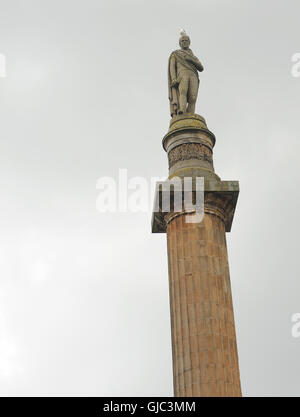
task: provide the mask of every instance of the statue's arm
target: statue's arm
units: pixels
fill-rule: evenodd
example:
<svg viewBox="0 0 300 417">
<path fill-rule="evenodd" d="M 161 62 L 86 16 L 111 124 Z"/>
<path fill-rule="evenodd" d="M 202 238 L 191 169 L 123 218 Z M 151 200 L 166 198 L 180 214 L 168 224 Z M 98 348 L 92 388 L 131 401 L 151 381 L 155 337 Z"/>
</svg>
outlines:
<svg viewBox="0 0 300 417">
<path fill-rule="evenodd" d="M 204 68 L 199 59 L 195 56 L 188 56 L 188 58 L 187 59 L 191 61 L 196 67 L 199 72 L 201 72 L 205 69 Z"/>
<path fill-rule="evenodd" d="M 197 57 L 196 59 L 196 63 L 197 61 L 196 67 L 199 72 L 201 72 L 205 69 L 204 68 L 199 59 Z"/>
</svg>

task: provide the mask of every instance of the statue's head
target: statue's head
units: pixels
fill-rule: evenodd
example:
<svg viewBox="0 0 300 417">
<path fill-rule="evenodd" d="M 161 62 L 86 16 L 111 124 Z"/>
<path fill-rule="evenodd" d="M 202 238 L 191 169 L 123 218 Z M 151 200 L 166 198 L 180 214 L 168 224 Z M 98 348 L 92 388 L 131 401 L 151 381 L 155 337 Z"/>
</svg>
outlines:
<svg viewBox="0 0 300 417">
<path fill-rule="evenodd" d="M 190 43 L 190 39 L 189 37 L 184 30 L 181 30 L 180 33 L 181 35 L 179 40 L 179 44 L 182 50 L 183 49 L 189 49 Z"/>
</svg>

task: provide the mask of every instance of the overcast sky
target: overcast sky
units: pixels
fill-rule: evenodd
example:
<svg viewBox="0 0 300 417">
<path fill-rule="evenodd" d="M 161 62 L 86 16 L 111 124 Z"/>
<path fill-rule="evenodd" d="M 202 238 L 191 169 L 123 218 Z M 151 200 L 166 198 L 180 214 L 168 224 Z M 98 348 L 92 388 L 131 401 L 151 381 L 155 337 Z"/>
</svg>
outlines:
<svg viewBox="0 0 300 417">
<path fill-rule="evenodd" d="M 167 159 L 160 143 L 168 128 L 167 63 L 170 52 L 178 47 L 179 29 L 184 28 L 191 37 L 191 48 L 204 65 L 196 111 L 206 119 L 209 128 L 216 136 L 214 159 L 216 172 L 224 180 L 239 180 L 241 189 L 231 233 L 227 237 L 243 396 L 300 395 L 300 338 L 293 338 L 291 316 L 300 311 L 300 284 L 299 227 L 300 79 L 291 75 L 293 53 L 300 52 L 299 0 L 274 1 L 266 0 L 105 1 L 100 0 L 0 0 L 0 53 L 6 57 L 6 77 L 0 78 L 0 127 L 1 131 L 0 172 L 1 199 L 0 210 L 0 395 L 55 395 L 172 396 L 172 373 L 166 235 L 150 233 L 151 201 L 147 213 L 99 213 L 96 209 L 98 179 L 106 175 L 117 179 L 120 167 L 128 170 L 128 177 L 167 177 Z"/>
</svg>

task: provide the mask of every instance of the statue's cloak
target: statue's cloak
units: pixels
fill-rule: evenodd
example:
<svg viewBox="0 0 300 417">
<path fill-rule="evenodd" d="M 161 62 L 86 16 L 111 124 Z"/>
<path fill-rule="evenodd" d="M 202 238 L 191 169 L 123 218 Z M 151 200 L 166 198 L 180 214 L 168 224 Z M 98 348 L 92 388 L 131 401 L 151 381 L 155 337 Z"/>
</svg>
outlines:
<svg viewBox="0 0 300 417">
<path fill-rule="evenodd" d="M 178 77 L 177 64 L 178 62 L 187 69 L 193 71 L 196 75 L 198 79 L 198 72 L 196 66 L 192 62 L 188 61 L 183 57 L 186 53 L 193 55 L 193 53 L 190 49 L 184 52 L 181 50 L 177 50 L 172 52 L 169 58 L 168 65 L 168 95 L 170 103 L 170 109 L 171 117 L 177 114 L 177 111 L 179 107 L 179 93 L 177 87 L 171 87 L 171 77 L 170 66 L 171 58 L 174 57 L 175 61 L 176 79 Z"/>
</svg>

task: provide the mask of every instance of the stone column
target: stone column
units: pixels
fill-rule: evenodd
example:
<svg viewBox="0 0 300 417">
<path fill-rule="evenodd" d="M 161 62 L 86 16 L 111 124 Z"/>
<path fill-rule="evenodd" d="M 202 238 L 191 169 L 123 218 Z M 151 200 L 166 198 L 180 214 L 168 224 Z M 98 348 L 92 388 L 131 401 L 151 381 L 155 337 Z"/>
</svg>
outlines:
<svg viewBox="0 0 300 417">
<path fill-rule="evenodd" d="M 159 202 L 160 192 L 158 187 L 156 197 L 158 210 L 153 213 L 152 232 L 167 233 L 170 300 L 173 362 L 174 395 L 187 397 L 226 396 L 241 396 L 241 392 L 237 348 L 225 232 L 230 231 L 239 189 L 237 181 L 221 181 L 214 171 L 213 162 L 213 149 L 215 142 L 215 137 L 207 128 L 205 120 L 200 116 L 187 114 L 173 117 L 169 131 L 163 140 L 163 145 L 168 155 L 169 163 L 169 178 L 204 177 L 204 216 L 201 222 L 191 223 L 186 221 L 191 212 L 186 213 L 184 206 L 181 212 L 163 212 Z"/>
</svg>

